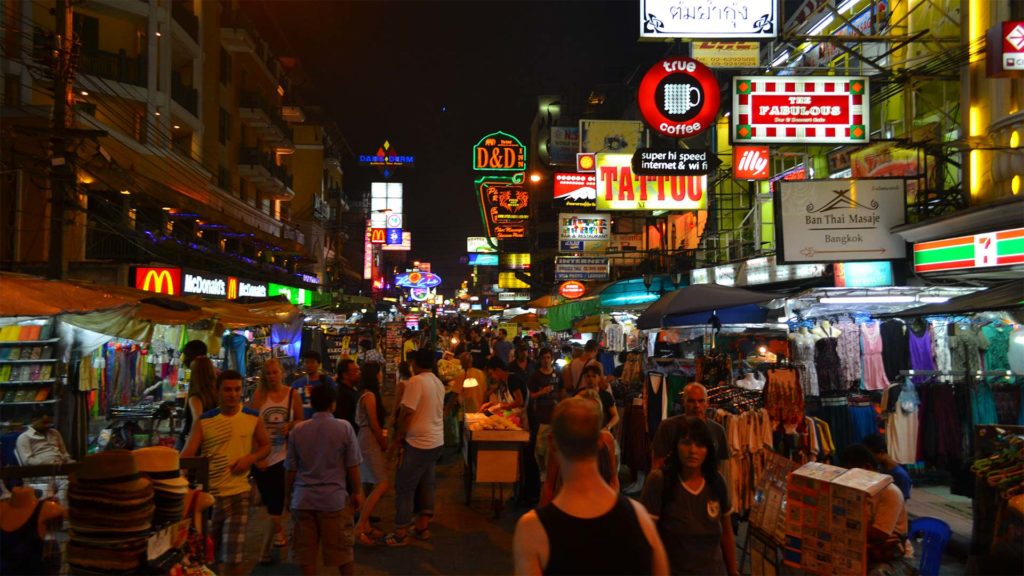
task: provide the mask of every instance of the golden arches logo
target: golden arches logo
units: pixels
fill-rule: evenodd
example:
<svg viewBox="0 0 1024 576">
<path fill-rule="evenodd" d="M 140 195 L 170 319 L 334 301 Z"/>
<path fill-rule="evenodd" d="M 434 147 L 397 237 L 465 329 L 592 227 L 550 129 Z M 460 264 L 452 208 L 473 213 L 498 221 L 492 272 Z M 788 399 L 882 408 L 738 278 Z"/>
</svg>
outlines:
<svg viewBox="0 0 1024 576">
<path fill-rule="evenodd" d="M 239 283 L 237 277 L 228 277 L 227 288 L 227 299 L 231 300 L 238 298 Z"/>
<path fill-rule="evenodd" d="M 145 272 L 143 281 L 141 285 L 141 290 L 170 295 L 175 295 L 175 283 L 171 271 L 167 269 L 150 269 Z"/>
</svg>

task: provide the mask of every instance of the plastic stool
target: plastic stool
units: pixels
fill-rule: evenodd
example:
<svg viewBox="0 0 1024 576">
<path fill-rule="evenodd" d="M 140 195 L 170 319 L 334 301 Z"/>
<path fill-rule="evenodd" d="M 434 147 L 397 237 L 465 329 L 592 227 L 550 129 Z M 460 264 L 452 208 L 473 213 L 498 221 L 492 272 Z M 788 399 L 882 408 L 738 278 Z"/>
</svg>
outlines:
<svg viewBox="0 0 1024 576">
<path fill-rule="evenodd" d="M 920 535 L 922 539 L 921 544 L 921 555 L 918 569 L 920 576 L 937 576 L 945 548 L 951 537 L 952 531 L 949 525 L 941 519 L 930 517 L 921 517 L 910 522 L 908 538 L 914 540 Z"/>
</svg>

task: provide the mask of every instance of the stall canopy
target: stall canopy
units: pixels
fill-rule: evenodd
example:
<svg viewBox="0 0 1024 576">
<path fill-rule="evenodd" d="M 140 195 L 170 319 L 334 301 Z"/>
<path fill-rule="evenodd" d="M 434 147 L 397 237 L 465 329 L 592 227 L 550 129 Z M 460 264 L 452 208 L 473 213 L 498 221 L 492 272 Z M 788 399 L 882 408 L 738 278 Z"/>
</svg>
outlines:
<svg viewBox="0 0 1024 576">
<path fill-rule="evenodd" d="M 528 330 L 538 330 L 542 327 L 539 317 L 534 313 L 524 313 L 513 317 L 508 321 L 519 325 L 521 329 Z"/>
<path fill-rule="evenodd" d="M 927 305 L 907 310 L 899 315 L 923 316 L 961 314 L 1019 309 L 1024 309 L 1024 279 L 1017 279 L 996 285 L 990 288 L 965 295 L 952 298 L 945 302 Z"/>
<path fill-rule="evenodd" d="M 775 299 L 784 298 L 781 294 L 761 292 L 715 284 L 699 284 L 682 288 L 666 294 L 653 303 L 640 315 L 637 324 L 640 329 L 651 329 L 669 325 L 666 321 L 676 317 L 716 311 L 721 322 L 762 322 L 764 317 L 749 319 L 740 319 L 744 313 L 754 311 L 748 306 L 763 304 Z M 722 320 L 727 314 L 730 320 Z M 744 309 L 732 310 L 740 307 L 749 307 Z"/>
<path fill-rule="evenodd" d="M 568 330 L 572 327 L 574 321 L 580 317 L 593 315 L 598 313 L 600 308 L 600 301 L 598 297 L 592 297 L 570 301 L 560 305 L 548 308 L 547 315 L 550 330 L 558 332 Z"/>
<path fill-rule="evenodd" d="M 602 308 L 644 308 L 651 303 L 657 301 L 662 294 L 680 288 L 669 275 L 657 275 L 650 278 L 650 285 L 645 285 L 643 278 L 632 278 L 618 281 L 604 287 L 599 294 Z"/>
<path fill-rule="evenodd" d="M 52 316 L 64 313 L 81 313 L 108 310 L 119 310 L 123 312 L 137 305 L 139 299 L 125 296 L 99 287 L 85 286 L 20 274 L 0 273 L 0 316 L 6 317 L 17 316 Z"/>
<path fill-rule="evenodd" d="M 522 307 L 529 308 L 548 308 L 559 305 L 562 301 L 560 297 L 553 295 L 545 295 L 527 303 Z"/>
</svg>

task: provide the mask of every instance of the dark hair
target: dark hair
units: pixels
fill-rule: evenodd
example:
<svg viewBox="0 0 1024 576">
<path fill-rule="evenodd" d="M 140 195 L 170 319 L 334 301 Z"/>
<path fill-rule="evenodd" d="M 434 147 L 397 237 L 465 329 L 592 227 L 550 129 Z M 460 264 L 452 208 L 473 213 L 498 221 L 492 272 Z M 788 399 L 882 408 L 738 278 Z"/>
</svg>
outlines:
<svg viewBox="0 0 1024 576">
<path fill-rule="evenodd" d="M 701 474 L 713 497 L 718 500 L 722 500 L 725 495 L 719 492 L 722 487 L 718 479 L 718 455 L 709 425 L 698 418 L 685 416 L 682 421 L 676 428 L 677 433 L 664 466 L 665 482 L 676 482 L 681 476 L 683 466 L 679 456 L 678 446 L 681 441 L 688 440 L 703 446 L 707 449 L 706 456 L 701 465 Z"/>
<path fill-rule="evenodd" d="M 218 374 L 216 381 L 217 383 L 217 389 L 219 390 L 223 382 L 230 380 L 234 381 L 235 380 L 242 381 L 244 387 L 244 377 L 238 372 L 234 370 L 225 370 Z"/>
<path fill-rule="evenodd" d="M 320 384 L 313 387 L 310 393 L 310 402 L 314 412 L 323 412 L 330 411 L 332 405 L 336 399 L 336 394 L 334 390 L 330 385 L 324 384 Z"/>
<path fill-rule="evenodd" d="M 497 356 L 493 356 L 487 360 L 485 367 L 487 369 L 495 369 L 508 370 L 507 364 L 504 360 Z"/>
<path fill-rule="evenodd" d="M 856 468 L 861 468 L 873 471 L 877 470 L 877 463 L 874 455 L 869 448 L 862 444 L 853 444 L 844 449 L 841 460 L 843 466 L 849 469 Z"/>
<path fill-rule="evenodd" d="M 317 351 L 311 350 L 307 350 L 309 351 L 304 351 L 301 355 L 302 360 L 310 359 L 314 359 L 318 363 L 322 363 L 321 355 Z"/>
<path fill-rule="evenodd" d="M 621 351 L 618 355 L 618 360 L 620 364 L 624 364 L 627 360 L 629 353 L 628 351 Z"/>
<path fill-rule="evenodd" d="M 554 356 L 554 352 L 551 348 L 547 347 L 542 347 L 538 352 L 538 358 L 546 354 L 549 355 Z"/>
<path fill-rule="evenodd" d="M 219 384 L 216 369 L 212 361 L 208 357 L 202 356 L 193 360 L 190 365 L 191 377 L 189 384 L 188 396 L 199 398 L 204 412 L 216 406 L 218 401 L 217 391 Z"/>
<path fill-rule="evenodd" d="M 35 405 L 32 409 L 31 417 L 33 422 L 47 416 L 53 417 L 53 412 L 52 408 L 48 405 Z"/>
<path fill-rule="evenodd" d="M 600 365 L 595 363 L 587 363 L 584 367 L 580 375 L 584 375 L 590 372 L 596 373 L 600 376 L 602 373 L 602 369 Z"/>
<path fill-rule="evenodd" d="M 356 364 L 356 362 L 350 358 L 345 358 L 340 361 L 337 366 L 336 373 L 338 380 L 342 379 L 343 375 L 347 373 L 350 365 Z"/>
<path fill-rule="evenodd" d="M 435 355 L 435 351 L 429 347 L 425 347 L 414 351 L 411 358 L 419 370 L 433 370 L 436 362 Z"/>
<path fill-rule="evenodd" d="M 205 342 L 198 340 L 191 340 L 184 345 L 182 350 L 185 360 L 186 365 L 189 365 L 195 358 L 209 355 L 208 354 L 208 348 Z"/>
<path fill-rule="evenodd" d="M 552 415 L 552 435 L 558 451 L 567 459 L 573 461 L 595 456 L 598 452 L 602 422 L 602 416 L 599 404 L 591 400 L 582 398 L 569 398 L 557 404 Z"/>
<path fill-rule="evenodd" d="M 399 377 L 407 379 L 412 376 L 410 366 L 408 361 L 401 361 L 398 366 L 398 371 Z"/>
<path fill-rule="evenodd" d="M 386 414 L 381 397 L 378 375 L 381 370 L 381 366 L 378 362 L 367 362 L 362 366 L 361 387 L 375 396 L 376 402 L 376 410 L 379 424 L 383 427 Z"/>
<path fill-rule="evenodd" d="M 585 343 L 583 348 L 585 352 L 592 352 L 597 351 L 599 347 L 599 342 L 595 339 L 591 339 Z"/>
<path fill-rule="evenodd" d="M 886 441 L 881 434 L 874 433 L 866 436 L 862 439 L 862 444 L 875 454 L 883 454 L 888 452 Z"/>
<path fill-rule="evenodd" d="M 359 346 L 367 350 L 369 350 L 373 345 L 372 341 L 369 339 L 363 339 L 359 341 Z"/>
</svg>

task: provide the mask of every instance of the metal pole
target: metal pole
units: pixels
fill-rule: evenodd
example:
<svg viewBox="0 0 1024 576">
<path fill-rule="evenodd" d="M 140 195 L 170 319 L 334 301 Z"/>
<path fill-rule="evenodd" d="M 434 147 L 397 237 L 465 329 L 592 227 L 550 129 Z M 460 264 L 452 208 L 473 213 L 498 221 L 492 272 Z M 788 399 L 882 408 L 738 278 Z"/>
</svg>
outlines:
<svg viewBox="0 0 1024 576">
<path fill-rule="evenodd" d="M 51 176 L 50 237 L 49 255 L 51 276 L 58 279 L 64 278 L 66 271 L 66 265 L 63 247 L 65 205 L 71 171 L 65 138 L 67 129 L 71 124 L 70 106 L 72 99 L 72 52 L 73 48 L 72 7 L 69 0 L 57 0 L 55 12 L 56 26 L 56 44 L 54 98 L 52 122 Z"/>
</svg>

